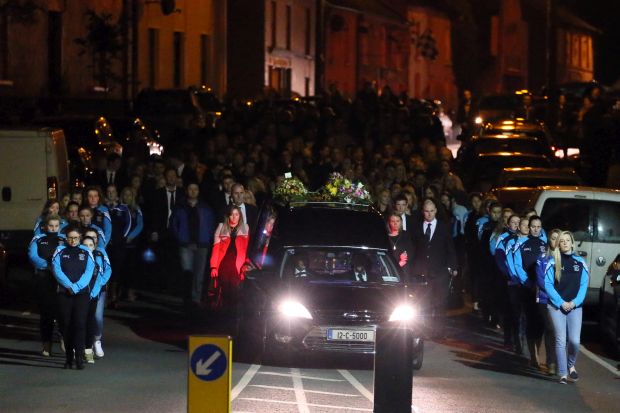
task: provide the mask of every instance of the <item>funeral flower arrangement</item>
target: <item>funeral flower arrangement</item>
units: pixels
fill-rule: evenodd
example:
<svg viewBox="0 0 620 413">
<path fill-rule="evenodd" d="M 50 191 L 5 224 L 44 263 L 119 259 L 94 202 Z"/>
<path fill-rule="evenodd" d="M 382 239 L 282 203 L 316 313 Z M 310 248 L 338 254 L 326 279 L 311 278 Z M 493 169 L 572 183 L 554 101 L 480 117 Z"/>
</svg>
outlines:
<svg viewBox="0 0 620 413">
<path fill-rule="evenodd" d="M 370 204 L 372 201 L 371 197 L 369 193 L 361 182 L 355 183 L 344 177 L 340 173 L 334 172 L 329 177 L 325 186 L 318 191 L 325 197 L 335 201 L 350 203 L 365 204 Z"/>
<path fill-rule="evenodd" d="M 286 178 L 278 183 L 274 191 L 274 197 L 279 200 L 286 202 L 295 201 L 306 201 L 309 193 L 303 182 L 296 178 L 292 177 L 290 178 Z"/>
<path fill-rule="evenodd" d="M 316 192 L 310 192 L 300 180 L 294 177 L 286 178 L 278 183 L 274 191 L 274 198 L 279 201 L 284 202 L 290 202 L 294 201 L 301 202 L 342 202 L 354 204 L 368 204 L 372 203 L 372 198 L 362 183 L 355 183 L 344 177 L 339 173 L 332 173 L 329 177 L 327 183 Z"/>
</svg>

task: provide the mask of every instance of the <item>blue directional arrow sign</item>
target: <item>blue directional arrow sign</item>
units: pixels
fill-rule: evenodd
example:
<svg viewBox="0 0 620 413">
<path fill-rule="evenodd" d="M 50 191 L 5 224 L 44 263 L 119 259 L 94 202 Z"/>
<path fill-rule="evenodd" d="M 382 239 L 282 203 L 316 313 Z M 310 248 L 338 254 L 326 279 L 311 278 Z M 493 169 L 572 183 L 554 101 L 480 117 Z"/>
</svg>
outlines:
<svg viewBox="0 0 620 413">
<path fill-rule="evenodd" d="M 192 354 L 190 360 L 192 371 L 197 378 L 204 381 L 211 381 L 216 380 L 222 376 L 226 371 L 228 364 L 226 354 L 222 349 L 215 345 L 211 344 L 205 344 L 196 348 Z"/>
</svg>

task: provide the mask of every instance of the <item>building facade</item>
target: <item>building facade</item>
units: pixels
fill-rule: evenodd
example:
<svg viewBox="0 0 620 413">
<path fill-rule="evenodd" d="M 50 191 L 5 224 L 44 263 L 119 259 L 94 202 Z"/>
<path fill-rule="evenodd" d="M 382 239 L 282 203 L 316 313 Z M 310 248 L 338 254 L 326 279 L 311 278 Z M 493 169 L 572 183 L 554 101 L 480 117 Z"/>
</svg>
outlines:
<svg viewBox="0 0 620 413">
<path fill-rule="evenodd" d="M 388 7 L 385 2 L 377 1 L 343 0 L 333 0 L 325 3 L 325 23 L 322 28 L 325 41 L 325 87 L 337 87 L 345 96 L 352 97 L 365 83 L 369 83 L 379 90 L 386 86 L 390 87 L 394 93 L 406 92 L 408 88 L 409 39 L 406 21 L 404 2 L 400 1 L 391 2 Z"/>
<path fill-rule="evenodd" d="M 439 99 L 447 108 L 455 108 L 457 104 L 457 88 L 454 76 L 452 60 L 451 27 L 450 19 L 442 12 L 431 7 L 422 7 L 416 6 L 408 8 L 407 17 L 409 24 L 411 41 L 408 73 L 409 77 L 409 84 L 408 93 L 410 97 L 423 99 L 428 98 Z M 435 51 L 426 51 L 428 38 L 433 40 Z"/>
<path fill-rule="evenodd" d="M 96 96 L 120 99 L 131 99 L 139 89 L 146 87 L 167 88 L 208 84 L 218 91 L 224 92 L 226 86 L 225 65 L 225 9 L 219 0 L 177 0 L 171 13 L 165 14 L 161 2 L 97 0 L 74 1 L 42 0 L 39 9 L 33 10 L 29 19 L 22 22 L 5 10 L 0 15 L 0 82 L 9 93 L 27 97 L 89 97 Z"/>
</svg>

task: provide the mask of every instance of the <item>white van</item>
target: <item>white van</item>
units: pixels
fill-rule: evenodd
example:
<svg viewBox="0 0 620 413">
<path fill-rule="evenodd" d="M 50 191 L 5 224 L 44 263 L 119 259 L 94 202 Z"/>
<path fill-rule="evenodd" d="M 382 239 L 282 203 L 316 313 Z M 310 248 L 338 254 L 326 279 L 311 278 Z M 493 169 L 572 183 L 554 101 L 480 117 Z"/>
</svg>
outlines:
<svg viewBox="0 0 620 413">
<path fill-rule="evenodd" d="M 575 186 L 546 186 L 534 188 L 524 188 L 518 187 L 498 188 L 492 191 L 502 204 L 518 212 L 528 208 L 534 208 L 542 218 L 543 226 L 547 231 L 556 228 L 572 231 L 576 241 L 575 252 L 585 258 L 590 271 L 590 279 L 585 304 L 598 305 L 607 269 L 620 252 L 620 190 Z"/>
<path fill-rule="evenodd" d="M 9 251 L 23 251 L 32 237 L 35 220 L 40 213 L 47 199 L 58 198 L 69 190 L 69 173 L 67 151 L 64 134 L 62 129 L 42 128 L 0 129 L 0 242 L 4 243 Z"/>
</svg>

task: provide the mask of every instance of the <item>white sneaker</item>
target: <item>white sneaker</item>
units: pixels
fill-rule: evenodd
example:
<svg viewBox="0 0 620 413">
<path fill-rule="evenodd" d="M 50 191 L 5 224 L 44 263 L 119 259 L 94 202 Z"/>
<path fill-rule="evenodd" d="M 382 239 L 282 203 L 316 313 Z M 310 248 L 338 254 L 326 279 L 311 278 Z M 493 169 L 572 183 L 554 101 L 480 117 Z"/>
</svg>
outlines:
<svg viewBox="0 0 620 413">
<path fill-rule="evenodd" d="M 85 359 L 88 364 L 93 364 L 95 363 L 93 350 L 88 348 L 86 349 L 85 350 Z"/>
<path fill-rule="evenodd" d="M 101 342 L 100 340 L 96 340 L 94 344 L 93 349 L 96 356 L 96 357 L 100 358 L 104 357 L 104 352 L 102 348 Z"/>
</svg>

